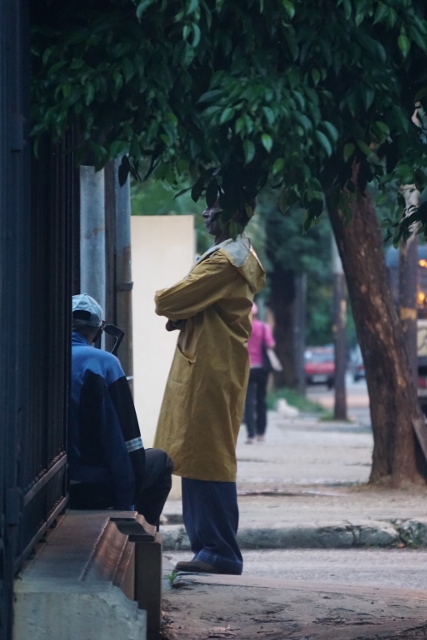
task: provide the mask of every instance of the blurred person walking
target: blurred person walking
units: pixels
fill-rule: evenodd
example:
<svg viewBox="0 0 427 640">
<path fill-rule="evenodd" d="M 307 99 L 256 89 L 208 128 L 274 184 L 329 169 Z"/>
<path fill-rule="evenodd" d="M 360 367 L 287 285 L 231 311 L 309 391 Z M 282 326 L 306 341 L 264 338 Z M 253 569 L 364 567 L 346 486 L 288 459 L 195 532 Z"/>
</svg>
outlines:
<svg viewBox="0 0 427 640">
<path fill-rule="evenodd" d="M 253 318 L 252 327 L 252 332 L 248 344 L 248 349 L 250 360 L 250 372 L 246 398 L 244 416 L 247 432 L 247 437 L 246 444 L 253 444 L 256 435 L 257 441 L 264 442 L 267 423 L 267 404 L 266 400 L 267 386 L 270 369 L 265 367 L 265 349 L 272 348 L 276 345 L 269 325 L 263 322 L 258 319 L 258 306 L 254 303 L 252 307 L 252 314 Z"/>
<path fill-rule="evenodd" d="M 158 421 L 155 445 L 165 450 L 174 461 L 174 473 L 182 478 L 183 519 L 194 556 L 192 560 L 177 563 L 176 571 L 234 574 L 242 574 L 243 560 L 236 538 L 239 517 L 236 484 L 236 444 L 243 412 L 249 369 L 247 344 L 251 330 L 251 309 L 254 295 L 265 285 L 265 273 L 246 235 L 242 234 L 232 240 L 229 226 L 220 223 L 220 198 L 211 206 L 202 213 L 207 231 L 215 237 L 215 243 L 198 261 L 186 277 L 171 287 L 158 291 L 155 298 L 157 314 L 168 318 L 166 329 L 180 331 Z M 244 227 L 249 220 L 244 209 L 235 213 L 233 220 Z"/>
</svg>

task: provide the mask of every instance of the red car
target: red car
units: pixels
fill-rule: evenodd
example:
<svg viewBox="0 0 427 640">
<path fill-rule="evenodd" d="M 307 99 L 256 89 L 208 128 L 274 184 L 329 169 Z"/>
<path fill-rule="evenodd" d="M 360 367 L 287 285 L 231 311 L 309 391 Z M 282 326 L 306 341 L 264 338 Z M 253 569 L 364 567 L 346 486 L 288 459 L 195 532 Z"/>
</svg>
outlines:
<svg viewBox="0 0 427 640">
<path fill-rule="evenodd" d="M 320 384 L 327 385 L 329 389 L 333 388 L 334 384 L 335 365 L 333 348 L 327 347 L 315 347 L 306 349 L 305 356 L 304 372 L 305 374 L 306 384 L 311 385 Z"/>
</svg>

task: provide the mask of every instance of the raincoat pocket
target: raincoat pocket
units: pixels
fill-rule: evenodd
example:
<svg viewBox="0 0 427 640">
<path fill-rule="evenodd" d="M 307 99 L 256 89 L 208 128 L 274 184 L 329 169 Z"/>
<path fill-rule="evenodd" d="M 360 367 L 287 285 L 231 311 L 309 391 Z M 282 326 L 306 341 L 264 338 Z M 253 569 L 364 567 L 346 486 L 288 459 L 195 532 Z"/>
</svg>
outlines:
<svg viewBox="0 0 427 640">
<path fill-rule="evenodd" d="M 177 345 L 175 353 L 170 375 L 170 379 L 177 383 L 182 385 L 186 385 L 190 378 L 195 361 L 195 357 L 183 353 Z"/>
</svg>

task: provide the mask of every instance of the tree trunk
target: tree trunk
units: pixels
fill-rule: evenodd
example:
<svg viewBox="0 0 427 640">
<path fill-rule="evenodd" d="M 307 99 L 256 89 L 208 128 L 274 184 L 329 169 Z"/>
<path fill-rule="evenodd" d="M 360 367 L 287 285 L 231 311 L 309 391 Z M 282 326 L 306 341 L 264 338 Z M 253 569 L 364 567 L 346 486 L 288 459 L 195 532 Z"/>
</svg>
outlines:
<svg viewBox="0 0 427 640">
<path fill-rule="evenodd" d="M 396 488 L 408 482 L 425 482 L 421 472 L 413 425 L 422 418 L 399 320 L 394 307 L 385 264 L 380 230 L 372 200 L 368 192 L 362 194 L 356 186 L 358 167 L 354 166 L 353 181 L 356 187 L 356 196 L 350 203 L 352 218 L 346 227 L 343 214 L 331 204 L 332 198 L 328 198 L 329 215 L 346 277 L 349 295 L 352 306 L 356 330 L 364 361 L 369 396 L 374 445 L 370 482 L 385 482 Z"/>
<path fill-rule="evenodd" d="M 294 329 L 295 315 L 295 301 L 296 297 L 295 280 L 295 273 L 291 270 L 284 270 L 280 265 L 272 263 L 274 268 L 269 274 L 270 288 L 270 307 L 274 315 L 275 321 L 274 335 L 276 343 L 276 353 L 283 366 L 283 370 L 274 374 L 275 388 L 288 387 L 296 388 L 298 384 L 298 379 L 296 369 Z"/>
</svg>

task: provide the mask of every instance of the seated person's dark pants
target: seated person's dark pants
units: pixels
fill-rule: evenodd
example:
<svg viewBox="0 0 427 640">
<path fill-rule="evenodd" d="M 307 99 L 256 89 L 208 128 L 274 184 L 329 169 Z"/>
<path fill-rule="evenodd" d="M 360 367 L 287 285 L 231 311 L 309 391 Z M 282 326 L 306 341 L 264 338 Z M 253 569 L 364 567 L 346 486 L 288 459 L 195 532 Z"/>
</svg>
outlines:
<svg viewBox="0 0 427 640">
<path fill-rule="evenodd" d="M 135 510 L 142 515 L 150 524 L 157 525 L 162 511 L 172 485 L 172 477 L 173 465 L 172 461 L 164 451 L 157 449 L 145 449 L 145 470 L 144 479 L 141 487 L 137 488 Z M 69 492 L 70 498 L 69 505 L 70 509 L 90 510 L 107 509 L 114 507 L 115 494 L 113 485 L 108 483 L 82 483 L 71 483 Z"/>
</svg>

